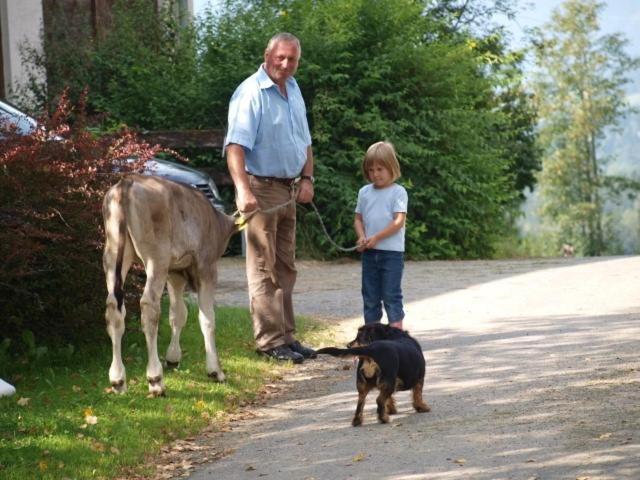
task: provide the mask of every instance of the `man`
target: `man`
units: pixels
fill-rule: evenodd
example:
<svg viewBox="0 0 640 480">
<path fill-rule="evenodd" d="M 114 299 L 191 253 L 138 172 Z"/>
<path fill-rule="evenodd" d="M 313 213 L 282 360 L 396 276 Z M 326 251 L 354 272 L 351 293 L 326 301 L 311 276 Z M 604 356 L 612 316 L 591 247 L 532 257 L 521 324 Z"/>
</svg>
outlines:
<svg viewBox="0 0 640 480">
<path fill-rule="evenodd" d="M 239 211 L 250 217 L 246 232 L 247 245 L 246 264 L 250 301 L 256 347 L 259 352 L 277 360 L 292 360 L 295 364 L 316 356 L 315 351 L 300 344 L 295 338 L 295 324 L 292 299 L 292 294 L 296 278 L 295 259 L 296 212 L 295 201 L 306 203 L 313 199 L 313 157 L 304 101 L 294 76 L 301 56 L 300 41 L 290 33 L 279 33 L 270 40 L 264 54 L 264 62 L 255 74 L 246 79 L 234 92 L 229 105 L 229 122 L 225 145 L 228 167 L 236 188 L 236 201 Z"/>
</svg>

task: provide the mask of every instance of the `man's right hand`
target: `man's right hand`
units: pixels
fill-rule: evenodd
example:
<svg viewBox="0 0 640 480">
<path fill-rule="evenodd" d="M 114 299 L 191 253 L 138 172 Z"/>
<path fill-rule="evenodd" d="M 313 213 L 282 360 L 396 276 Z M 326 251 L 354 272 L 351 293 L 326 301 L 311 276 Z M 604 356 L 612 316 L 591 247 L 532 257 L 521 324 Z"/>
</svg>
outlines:
<svg viewBox="0 0 640 480">
<path fill-rule="evenodd" d="M 240 189 L 237 193 L 236 200 L 236 204 L 239 211 L 241 213 L 244 215 L 248 214 L 253 213 L 258 209 L 258 204 L 257 200 L 253 194 L 250 189 Z"/>
</svg>

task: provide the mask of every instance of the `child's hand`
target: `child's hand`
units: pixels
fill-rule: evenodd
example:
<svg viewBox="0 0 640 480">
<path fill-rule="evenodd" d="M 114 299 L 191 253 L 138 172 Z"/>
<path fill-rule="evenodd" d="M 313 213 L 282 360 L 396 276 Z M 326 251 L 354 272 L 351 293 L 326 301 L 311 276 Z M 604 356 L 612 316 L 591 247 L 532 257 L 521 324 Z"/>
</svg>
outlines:
<svg viewBox="0 0 640 480">
<path fill-rule="evenodd" d="M 373 236 L 368 238 L 367 238 L 365 242 L 364 248 L 367 249 L 371 249 L 375 248 L 376 244 L 378 243 L 378 239 L 376 235 Z"/>
<path fill-rule="evenodd" d="M 364 251 L 366 247 L 365 248 L 366 242 L 366 238 L 364 237 L 359 237 L 356 243 L 356 249 L 359 253 L 360 252 Z"/>
</svg>

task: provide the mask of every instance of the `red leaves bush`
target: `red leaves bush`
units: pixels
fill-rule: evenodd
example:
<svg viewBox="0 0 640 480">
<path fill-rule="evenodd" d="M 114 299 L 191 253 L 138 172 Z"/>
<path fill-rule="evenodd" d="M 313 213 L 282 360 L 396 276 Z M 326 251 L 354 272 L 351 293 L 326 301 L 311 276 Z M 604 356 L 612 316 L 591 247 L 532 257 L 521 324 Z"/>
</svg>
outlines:
<svg viewBox="0 0 640 480">
<path fill-rule="evenodd" d="M 55 112 L 41 121 L 41 128 L 28 135 L 20 135 L 15 128 L 4 126 L 0 134 L 0 310 L 2 336 L 11 340 L 13 348 L 20 347 L 24 339 L 35 339 L 36 344 L 65 345 L 104 336 L 104 302 L 106 295 L 102 265 L 103 227 L 101 213 L 101 204 L 104 193 L 124 173 L 139 168 L 159 150 L 139 141 L 133 133 L 126 131 L 107 136 L 96 136 L 85 128 L 84 101 L 73 109 L 64 95 Z"/>
</svg>

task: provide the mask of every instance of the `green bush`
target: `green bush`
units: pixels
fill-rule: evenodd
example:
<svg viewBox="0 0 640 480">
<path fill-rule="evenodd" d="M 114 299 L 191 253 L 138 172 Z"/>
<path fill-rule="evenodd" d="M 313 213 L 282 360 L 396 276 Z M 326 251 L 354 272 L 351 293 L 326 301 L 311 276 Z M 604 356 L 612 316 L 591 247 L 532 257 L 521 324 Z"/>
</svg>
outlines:
<svg viewBox="0 0 640 480">
<path fill-rule="evenodd" d="M 519 56 L 507 53 L 500 31 L 478 34 L 455 26 L 477 24 L 494 10 L 474 7 L 472 22 L 459 22 L 455 5 L 443 1 L 428 11 L 425 3 L 412 0 L 288 0 L 226 1 L 219 14 L 209 13 L 194 26 L 182 27 L 169 8 L 156 16 L 147 0 L 121 1 L 115 1 L 112 29 L 96 42 L 89 60 L 83 63 L 90 71 L 71 78 L 90 79 L 94 110 L 107 112 L 113 125 L 121 122 L 144 129 L 223 128 L 226 124 L 228 102 L 236 86 L 260 65 L 267 40 L 278 31 L 291 31 L 302 40 L 303 56 L 297 78 L 306 99 L 316 158 L 316 201 L 331 235 L 339 243 L 348 247 L 355 242 L 352 224 L 357 191 L 363 184 L 359 166 L 366 148 L 375 141 L 389 140 L 397 146 L 403 173 L 401 181 L 410 193 L 406 248 L 411 258 L 474 258 L 490 256 L 501 236 L 509 231 L 511 214 L 521 198 L 522 188 L 533 185 L 539 155 L 533 147 L 535 114 L 520 82 Z M 299 245 L 302 253 L 324 258 L 336 256 L 310 209 L 300 208 Z M 225 158 L 215 155 L 204 160 L 205 165 L 226 172 Z"/>
<path fill-rule="evenodd" d="M 441 28 L 426 16 L 420 3 L 409 0 L 363 1 L 328 0 L 324 2 L 293 0 L 285 2 L 233 2 L 221 16 L 208 18 L 208 39 L 203 46 L 212 46 L 203 55 L 203 68 L 213 72 L 229 72 L 226 81 L 218 80 L 228 91 L 214 90 L 212 103 L 223 110 L 235 86 L 258 66 L 266 40 L 277 31 L 290 31 L 301 37 L 303 56 L 297 78 L 307 102 L 313 136 L 317 178 L 316 202 L 338 244 L 353 245 L 355 238 L 352 229 L 353 213 L 358 189 L 364 184 L 359 166 L 367 145 L 380 140 L 390 140 L 396 145 L 403 172 L 401 181 L 409 190 L 409 209 L 407 229 L 407 253 L 414 258 L 449 258 L 489 256 L 494 242 L 507 223 L 506 216 L 517 195 L 513 174 L 514 158 L 507 150 L 508 116 L 499 109 L 495 93 L 497 78 L 486 66 L 484 53 L 463 35 L 437 36 Z M 314 218 L 303 215 L 299 226 L 302 246 L 315 245 L 314 252 L 325 257 L 333 255 Z"/>
</svg>

